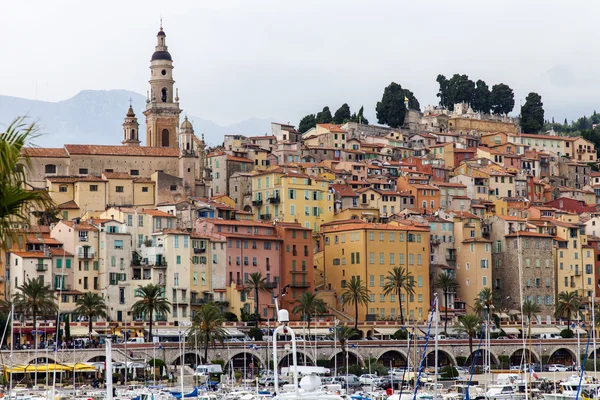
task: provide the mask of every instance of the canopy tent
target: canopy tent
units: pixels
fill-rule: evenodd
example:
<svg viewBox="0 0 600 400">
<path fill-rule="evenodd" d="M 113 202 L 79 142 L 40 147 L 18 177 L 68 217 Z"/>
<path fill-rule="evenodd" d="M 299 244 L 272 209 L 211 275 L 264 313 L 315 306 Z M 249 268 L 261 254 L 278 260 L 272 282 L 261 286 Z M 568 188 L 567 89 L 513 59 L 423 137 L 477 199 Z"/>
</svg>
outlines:
<svg viewBox="0 0 600 400">
<path fill-rule="evenodd" d="M 182 326 L 181 330 L 175 329 L 157 329 L 153 328 L 152 331 L 152 336 L 155 337 L 168 337 L 173 338 L 173 337 L 177 338 L 181 335 L 182 335 L 187 338 L 187 332 L 188 328 Z M 149 329 L 144 330 L 147 332 L 148 330 Z"/>
<path fill-rule="evenodd" d="M 238 329 L 236 328 L 226 327 L 225 329 L 224 327 L 225 333 L 225 335 L 228 337 L 238 337 L 242 338 L 246 336 L 245 334 Z"/>
<path fill-rule="evenodd" d="M 302 336 L 306 335 L 307 337 L 310 333 L 310 336 L 327 336 L 335 334 L 332 329 L 330 332 L 329 328 L 319 328 L 311 327 L 310 330 L 306 327 L 302 327 L 298 328 L 294 328 L 294 333 L 298 336 Z M 285 336 L 290 334 L 283 331 L 279 332 L 279 336 Z"/>
<path fill-rule="evenodd" d="M 73 371 L 74 368 L 76 372 L 94 372 L 98 370 L 92 365 L 88 363 L 81 363 L 73 364 L 67 364 L 69 363 L 62 364 L 58 364 L 52 363 L 50 364 L 39 364 L 36 366 L 35 364 L 25 365 L 17 365 L 10 367 L 4 364 L 4 373 L 22 373 L 39 372 L 67 371 Z"/>
<path fill-rule="evenodd" d="M 89 335 L 89 327 L 85 326 L 72 326 L 74 327 L 70 327 L 70 330 L 71 336 L 76 337 L 88 337 Z M 92 331 L 92 336 L 98 336 L 98 333 L 93 330 Z"/>
<path fill-rule="evenodd" d="M 501 327 L 502 330 L 508 335 L 520 335 L 520 333 L 521 333 L 519 329 L 514 327 Z"/>
<path fill-rule="evenodd" d="M 375 330 L 376 334 L 381 335 L 393 335 L 401 328 L 395 327 L 376 327 Z"/>
<path fill-rule="evenodd" d="M 561 330 L 555 327 L 550 327 L 546 326 L 544 327 L 534 326 L 536 327 L 531 327 L 531 334 L 533 335 L 548 334 L 560 334 Z"/>
</svg>

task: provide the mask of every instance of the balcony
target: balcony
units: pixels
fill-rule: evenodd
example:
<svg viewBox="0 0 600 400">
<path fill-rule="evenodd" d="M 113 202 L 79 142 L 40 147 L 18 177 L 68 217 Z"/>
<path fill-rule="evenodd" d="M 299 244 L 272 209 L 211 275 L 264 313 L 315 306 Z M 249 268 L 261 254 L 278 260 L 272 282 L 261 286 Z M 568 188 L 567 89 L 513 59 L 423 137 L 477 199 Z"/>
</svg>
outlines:
<svg viewBox="0 0 600 400">
<path fill-rule="evenodd" d="M 576 282 L 571 282 L 570 285 L 571 288 L 575 288 L 576 286 Z"/>
<path fill-rule="evenodd" d="M 95 255 L 95 252 L 91 250 L 85 251 L 86 250 L 82 250 L 78 252 L 77 255 L 79 259 L 93 259 Z"/>
<path fill-rule="evenodd" d="M 261 214 L 260 217 L 261 220 L 270 220 L 272 216 L 271 214 Z"/>
<path fill-rule="evenodd" d="M 292 282 L 291 285 L 292 288 L 309 288 L 310 286 L 310 284 L 306 282 Z"/>
<path fill-rule="evenodd" d="M 292 250 L 292 255 L 295 256 L 299 255 L 298 254 L 297 250 L 295 249 Z"/>
<path fill-rule="evenodd" d="M 167 266 L 167 261 L 163 260 L 163 261 L 155 263 L 156 264 L 150 266 L 153 268 L 158 269 L 166 269 L 168 265 Z"/>
<path fill-rule="evenodd" d="M 159 278 L 158 285 L 164 286 L 165 284 L 166 286 L 166 279 L 164 278 L 160 279 Z"/>
<path fill-rule="evenodd" d="M 178 304 L 187 305 L 188 303 L 187 298 L 183 298 L 181 299 L 173 299 L 172 304 Z"/>
<path fill-rule="evenodd" d="M 430 242 L 433 245 L 439 245 L 441 243 L 441 239 L 436 235 L 431 237 Z"/>
<path fill-rule="evenodd" d="M 575 276 L 581 276 L 582 274 L 582 270 L 581 270 L 578 268 L 576 268 L 574 272 Z"/>
<path fill-rule="evenodd" d="M 253 206 L 261 206 L 263 205 L 263 201 L 261 200 L 253 200 L 252 203 Z"/>
<path fill-rule="evenodd" d="M 307 257 L 309 256 L 309 252 L 308 251 L 304 251 L 304 256 Z"/>
<path fill-rule="evenodd" d="M 278 282 L 266 282 L 265 284 L 265 288 L 269 289 L 273 289 L 277 288 L 278 284 Z"/>
<path fill-rule="evenodd" d="M 308 272 L 305 270 L 291 270 L 293 271 L 289 271 L 293 274 L 305 274 Z"/>
<path fill-rule="evenodd" d="M 271 204 L 279 204 L 280 202 L 280 197 L 278 196 L 276 197 L 272 197 L 268 198 L 268 202 Z"/>
<path fill-rule="evenodd" d="M 445 256 L 446 260 L 449 261 L 456 261 L 456 253 L 453 251 L 448 251 Z"/>
<path fill-rule="evenodd" d="M 194 254 L 202 254 L 206 252 L 206 248 L 194 248 Z"/>
<path fill-rule="evenodd" d="M 39 272 L 46 272 L 48 269 L 48 265 L 46 264 L 37 264 L 36 267 L 36 271 Z"/>
<path fill-rule="evenodd" d="M 579 153 L 585 153 L 587 150 L 584 148 L 578 148 L 577 151 Z"/>
<path fill-rule="evenodd" d="M 203 298 L 191 298 L 190 304 L 193 305 L 203 305 L 207 303 L 207 300 Z"/>
</svg>

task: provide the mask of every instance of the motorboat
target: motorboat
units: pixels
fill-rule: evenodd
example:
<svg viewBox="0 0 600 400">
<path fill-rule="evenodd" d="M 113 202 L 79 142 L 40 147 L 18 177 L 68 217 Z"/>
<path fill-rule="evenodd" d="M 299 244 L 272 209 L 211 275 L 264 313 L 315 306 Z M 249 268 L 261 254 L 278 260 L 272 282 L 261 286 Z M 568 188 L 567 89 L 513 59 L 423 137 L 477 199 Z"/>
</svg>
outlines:
<svg viewBox="0 0 600 400">
<path fill-rule="evenodd" d="M 560 384 L 560 393 L 555 393 L 543 394 L 544 400 L 577 400 L 576 399 L 582 400 L 597 399 L 599 395 L 600 383 L 594 383 L 590 377 L 586 376 L 572 375 L 565 381 Z M 579 397 L 576 396 L 579 390 Z"/>
<path fill-rule="evenodd" d="M 502 384 L 496 384 L 488 386 L 488 389 L 485 393 L 485 398 L 489 400 L 521 400 L 525 398 L 525 394 L 519 392 L 518 388 L 514 384 L 508 383 Z"/>
</svg>

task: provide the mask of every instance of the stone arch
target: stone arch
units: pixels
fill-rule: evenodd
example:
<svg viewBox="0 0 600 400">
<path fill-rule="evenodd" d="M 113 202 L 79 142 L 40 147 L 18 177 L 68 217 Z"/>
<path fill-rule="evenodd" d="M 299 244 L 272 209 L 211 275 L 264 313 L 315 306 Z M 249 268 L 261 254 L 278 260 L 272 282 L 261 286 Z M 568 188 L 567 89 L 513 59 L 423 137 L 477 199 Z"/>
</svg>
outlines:
<svg viewBox="0 0 600 400">
<path fill-rule="evenodd" d="M 345 369 L 346 365 L 346 360 L 344 351 L 339 350 L 336 354 L 335 351 L 331 357 L 330 357 L 328 365 L 329 368 L 336 368 L 336 360 L 337 362 L 337 367 Z M 364 368 L 364 361 L 358 352 L 349 349 L 347 353 L 348 357 L 348 365 L 358 365 Z"/>
<path fill-rule="evenodd" d="M 577 358 L 574 352 L 567 348 L 562 347 L 553 350 L 549 357 L 548 364 L 558 364 L 571 365 Z"/>
<path fill-rule="evenodd" d="M 96 362 L 105 362 L 106 360 L 106 356 L 104 355 L 98 355 L 89 359 L 87 362 L 93 363 Z"/>
<path fill-rule="evenodd" d="M 253 213 L 252 207 L 248 205 L 246 205 L 243 207 L 243 211 Z"/>
<path fill-rule="evenodd" d="M 296 352 L 297 361 L 297 365 L 301 365 L 314 366 L 315 364 L 313 359 L 310 355 L 298 350 Z M 281 357 L 278 362 L 278 368 L 293 366 L 293 352 L 289 352 Z"/>
<path fill-rule="evenodd" d="M 377 357 L 377 362 L 382 363 L 384 366 L 389 368 L 391 363 L 391 367 L 401 367 L 407 365 L 407 359 L 406 354 L 400 351 L 396 350 L 389 350 L 385 351 Z"/>
<path fill-rule="evenodd" d="M 600 350 L 600 348 L 597 348 L 595 352 L 593 349 L 588 355 L 588 359 L 596 358 L 595 357 L 596 351 L 597 351 Z"/>
<path fill-rule="evenodd" d="M 167 88 L 165 87 L 164 86 L 161 90 L 161 100 L 163 103 L 167 102 L 168 92 Z"/>
<path fill-rule="evenodd" d="M 487 357 L 487 349 L 478 349 L 473 351 L 469 356 L 466 361 L 465 365 L 472 365 L 474 361 L 476 365 L 483 365 Z M 491 364 L 498 365 L 499 363 L 498 357 L 492 352 L 490 352 L 490 356 Z"/>
<path fill-rule="evenodd" d="M 248 375 L 252 370 L 256 373 L 266 365 L 262 357 L 256 353 L 240 351 L 236 353 L 233 353 L 227 361 L 225 365 L 225 372 L 230 373 L 231 369 L 242 372 L 244 369 L 244 364 Z"/>
<path fill-rule="evenodd" d="M 204 358 L 199 352 L 191 351 L 187 351 L 183 356 L 178 356 L 169 364 L 174 365 L 181 365 L 183 359 L 184 364 L 191 367 L 205 363 L 204 362 Z"/>
<path fill-rule="evenodd" d="M 372 329 L 368 329 L 366 333 L 366 337 L 372 337 L 374 335 L 374 331 Z"/>
<path fill-rule="evenodd" d="M 161 146 L 164 147 L 169 147 L 170 143 L 170 137 L 169 130 L 167 129 L 163 129 L 161 135 Z"/>
<path fill-rule="evenodd" d="M 453 355 L 452 355 L 446 351 L 438 349 L 438 361 L 440 366 L 451 365 L 456 365 L 456 361 Z M 427 353 L 426 360 L 426 366 L 435 366 L 435 350 L 431 350 Z"/>
<path fill-rule="evenodd" d="M 524 352 L 522 348 L 519 348 L 512 353 L 509 358 L 509 366 L 521 365 L 529 362 L 529 356 L 530 350 L 526 348 Z M 531 359 L 532 363 L 539 363 L 540 359 L 537 353 L 532 350 L 531 353 Z M 525 357 L 523 359 L 523 353 Z"/>
<path fill-rule="evenodd" d="M 49 357 L 42 356 L 38 356 L 37 359 L 37 364 L 39 365 L 51 363 L 55 363 L 56 362 L 53 358 Z M 26 364 L 31 365 L 35 365 L 36 363 L 36 358 L 33 358 Z"/>
</svg>

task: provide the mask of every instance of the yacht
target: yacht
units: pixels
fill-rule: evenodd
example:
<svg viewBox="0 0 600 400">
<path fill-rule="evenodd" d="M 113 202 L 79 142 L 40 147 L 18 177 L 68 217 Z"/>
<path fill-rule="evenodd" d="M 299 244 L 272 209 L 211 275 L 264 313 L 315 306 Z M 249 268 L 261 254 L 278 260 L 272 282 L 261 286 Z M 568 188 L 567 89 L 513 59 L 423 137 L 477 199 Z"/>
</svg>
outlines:
<svg viewBox="0 0 600 400">
<path fill-rule="evenodd" d="M 581 386 L 579 392 L 578 400 L 586 400 L 598 398 L 600 385 L 599 383 L 593 383 L 592 379 L 586 376 L 581 377 L 578 375 L 572 375 L 564 382 L 560 383 L 560 393 L 555 393 L 543 394 L 544 400 L 576 400 L 578 390 L 581 382 Z"/>
</svg>

